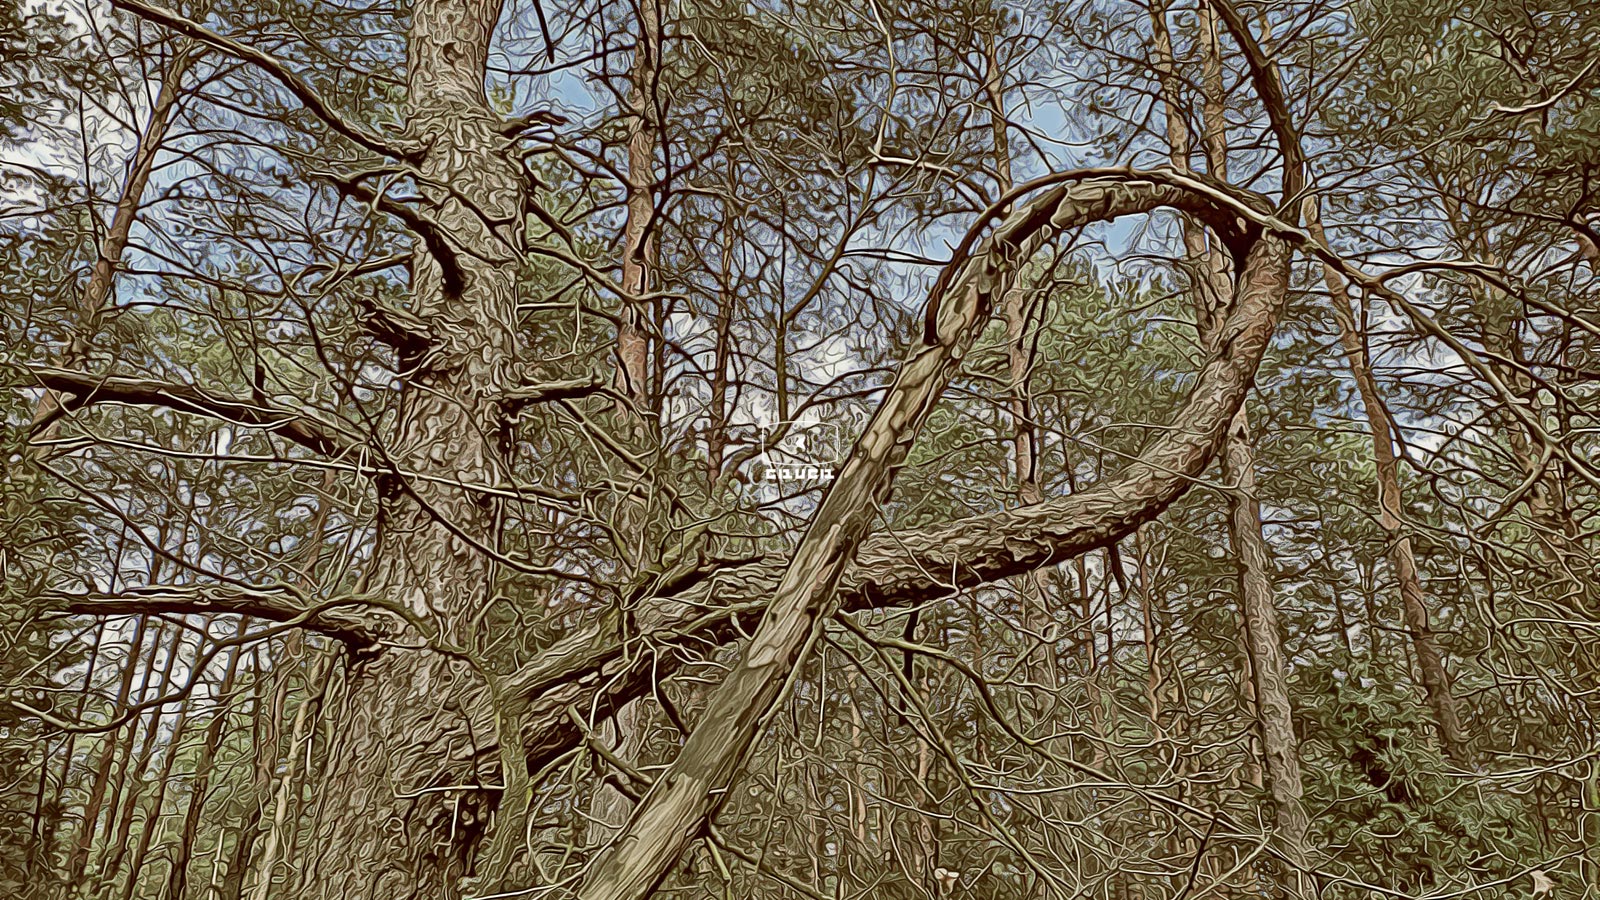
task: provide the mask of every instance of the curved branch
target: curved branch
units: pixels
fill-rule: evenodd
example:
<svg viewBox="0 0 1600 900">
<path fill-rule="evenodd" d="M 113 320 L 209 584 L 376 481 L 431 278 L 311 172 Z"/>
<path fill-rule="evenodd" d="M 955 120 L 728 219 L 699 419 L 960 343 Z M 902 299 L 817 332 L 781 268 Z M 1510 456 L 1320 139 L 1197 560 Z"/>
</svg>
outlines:
<svg viewBox="0 0 1600 900">
<path fill-rule="evenodd" d="M 658 784 L 583 888 L 584 896 L 633 898 L 653 889 L 687 840 L 713 815 L 725 786 L 821 611 L 840 603 L 865 606 L 910 601 L 1051 564 L 1115 540 L 1147 521 L 1180 496 L 1216 453 L 1231 417 L 1243 401 L 1287 296 L 1289 250 L 1285 241 L 1256 229 L 1239 235 L 1248 245 L 1244 275 L 1217 345 L 1177 421 L 1121 477 L 1074 496 L 913 534 L 867 541 L 849 575 L 839 572 L 853 551 L 854 514 L 881 498 L 905 448 L 991 312 L 993 298 L 1008 290 L 1023 262 L 1043 243 L 1072 228 L 1167 206 L 1190 212 L 1225 232 L 1240 233 L 1236 203 L 1259 209 L 1261 198 L 1161 172 L 1126 171 L 1064 174 L 1060 184 L 1021 206 L 968 255 L 958 252 L 953 275 L 941 278 L 929 303 L 927 321 L 938 344 L 913 347 L 895 387 L 857 449 L 855 480 L 849 465 L 828 495 L 843 498 L 831 516 L 826 498 L 792 563 L 716 573 L 699 596 L 724 599 L 724 610 L 747 602 L 751 616 L 777 580 L 776 600 L 763 617 L 754 642 L 718 695 L 729 698 L 691 738 L 668 777 Z M 614 673 L 583 665 L 612 645 L 603 626 L 558 644 L 514 683 L 530 706 L 524 734 L 534 764 L 570 740 L 557 709 L 598 689 L 606 706 L 642 689 L 646 679 L 625 667 Z M 701 640 L 714 640 L 732 615 L 696 614 L 709 606 L 686 596 L 659 601 L 663 621 L 682 620 Z M 762 643 L 768 630 L 785 636 Z"/>
<path fill-rule="evenodd" d="M 839 600 L 844 609 L 912 605 L 1059 563 L 1121 539 L 1181 497 L 1213 459 L 1228 421 L 1244 398 L 1281 309 L 1286 247 L 1275 238 L 1256 247 L 1257 262 L 1240 288 L 1241 298 L 1219 329 L 1226 337 L 1203 367 L 1186 402 L 1167 429 L 1119 474 L 1073 495 L 931 527 L 876 536 L 865 540 L 839 583 Z M 766 561 L 718 570 L 689 587 L 644 601 L 634 615 L 639 639 L 655 645 L 722 643 L 759 616 L 783 572 L 782 562 Z M 557 642 L 513 678 L 511 692 L 542 708 L 547 696 L 600 675 L 627 649 L 613 621 L 588 625 Z M 1127 186 L 1143 183 L 1149 194 L 1126 212 L 1144 212 L 1162 205 L 1180 205 L 1232 229 L 1239 211 L 1261 205 L 1260 198 L 1248 194 L 1235 206 L 1212 194 L 1203 180 L 1164 173 L 1096 174 Z M 1061 218 L 1059 228 L 1071 228 L 1078 219 Z M 631 700 L 627 687 L 618 685 L 619 697 Z M 535 741 L 535 757 L 544 755 Z"/>
</svg>

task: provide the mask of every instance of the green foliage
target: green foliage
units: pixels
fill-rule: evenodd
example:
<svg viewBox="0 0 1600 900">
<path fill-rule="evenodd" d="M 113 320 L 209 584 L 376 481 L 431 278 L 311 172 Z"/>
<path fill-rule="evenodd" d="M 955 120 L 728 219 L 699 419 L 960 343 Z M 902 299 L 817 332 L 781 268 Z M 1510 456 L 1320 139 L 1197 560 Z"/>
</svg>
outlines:
<svg viewBox="0 0 1600 900">
<path fill-rule="evenodd" d="M 63 111 L 56 106 L 62 102 L 63 79 L 76 67 L 88 46 L 86 36 L 69 27 L 60 4 L 52 0 L 12 0 L 0 5 L 0 147 L 14 147 L 21 139 L 38 136 L 33 128 Z"/>
<path fill-rule="evenodd" d="M 1531 818 L 1523 802 L 1447 764 L 1416 691 L 1395 684 L 1391 673 L 1362 664 L 1347 672 L 1323 663 L 1297 672 L 1298 720 L 1302 728 L 1307 794 L 1319 845 L 1329 847 L 1335 861 L 1357 879 L 1371 883 L 1381 880 L 1418 895 L 1489 883 L 1505 883 L 1542 855 L 1541 824 Z M 1493 896 L 1521 896 L 1521 885 L 1509 883 Z"/>
</svg>

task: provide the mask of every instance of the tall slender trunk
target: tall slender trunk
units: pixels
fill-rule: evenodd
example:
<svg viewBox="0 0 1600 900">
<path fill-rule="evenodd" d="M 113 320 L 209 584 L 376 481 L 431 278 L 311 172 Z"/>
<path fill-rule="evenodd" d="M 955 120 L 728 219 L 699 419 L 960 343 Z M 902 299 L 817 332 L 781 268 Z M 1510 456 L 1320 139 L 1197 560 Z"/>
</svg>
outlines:
<svg viewBox="0 0 1600 900">
<path fill-rule="evenodd" d="M 1158 739 L 1165 737 L 1166 731 L 1163 722 L 1165 677 L 1162 669 L 1158 630 L 1161 625 L 1148 571 L 1149 562 L 1146 552 L 1145 530 L 1141 529 L 1133 535 L 1134 584 L 1140 604 L 1142 633 L 1146 662 L 1146 699 L 1152 734 Z"/>
<path fill-rule="evenodd" d="M 237 837 L 228 861 L 224 869 L 221 884 L 216 884 L 213 891 L 208 892 L 208 896 L 223 900 L 241 900 L 247 874 L 250 869 L 260 829 L 261 806 L 255 803 L 249 809 L 237 829 Z"/>
<path fill-rule="evenodd" d="M 96 259 L 77 301 L 76 321 L 62 362 L 71 367 L 87 363 L 101 327 L 143 197 L 159 154 L 180 108 L 182 81 L 200 52 L 189 42 L 180 42 L 165 72 L 128 166 L 110 221 L 96 251 Z M 65 865 L 66 885 L 73 890 L 81 887 L 118 744 L 122 728 L 107 734 L 85 808 L 83 826 Z M 130 654 L 117 692 L 117 708 L 128 702 L 148 621 L 140 616 L 130 647 Z M 33 423 L 44 428 L 35 438 L 49 438 L 56 418 L 63 412 L 62 399 L 56 392 L 46 389 L 34 408 Z M 62 763 L 62 784 L 71 765 L 75 736 L 68 736 Z M 130 746 L 135 726 L 128 726 Z"/>
<path fill-rule="evenodd" d="M 1038 438 L 1032 414 L 1028 382 L 1033 364 L 1032 335 L 1029 329 L 1029 291 L 1020 283 L 1001 299 L 1000 312 L 1006 335 L 1008 379 L 1006 402 L 1012 425 L 1012 460 L 1013 482 L 1019 501 L 1026 504 L 1038 503 L 1042 498 L 1038 480 L 1037 456 Z M 981 36 L 985 69 L 983 87 L 991 129 L 992 153 L 998 194 L 1003 195 L 1013 190 L 1014 180 L 1006 115 L 1003 75 L 998 54 L 997 37 L 991 28 Z"/>
<path fill-rule="evenodd" d="M 76 887 L 82 881 L 98 826 L 98 821 L 111 779 L 112 767 L 118 751 L 120 737 L 127 728 L 107 732 L 102 744 L 100 756 L 84 808 L 82 825 L 68 860 L 66 883 L 69 887 Z M 124 665 L 113 708 L 124 708 L 133 694 L 133 683 L 141 668 L 138 661 L 142 651 L 149 619 L 141 615 L 137 620 L 129 644 L 129 653 Z M 132 741 L 133 737 L 129 732 L 127 740 Z M 143 691 L 142 682 L 139 691 Z"/>
<path fill-rule="evenodd" d="M 1408 631 L 1417 658 L 1423 687 L 1444 752 L 1457 765 L 1471 765 L 1471 756 L 1459 717 L 1449 675 L 1431 629 L 1429 612 L 1410 537 L 1406 530 L 1403 517 L 1404 502 L 1393 444 L 1396 428 L 1384 403 L 1368 357 L 1364 337 L 1352 313 L 1352 299 L 1342 276 L 1331 266 L 1324 264 L 1323 273 L 1344 352 L 1368 419 L 1377 484 L 1378 522 L 1385 538 L 1385 553 L 1401 598 Z M 1327 244 L 1319 213 L 1313 209 L 1307 220 L 1307 228 L 1317 241 Z"/>
<path fill-rule="evenodd" d="M 148 769 L 161 733 L 161 722 L 166 710 L 158 705 L 150 711 L 138 749 L 131 759 L 125 756 L 113 794 L 114 799 L 107 822 L 107 852 L 101 856 L 93 881 L 97 884 L 109 887 L 116 879 L 129 850 L 133 824 Z M 151 699 L 165 695 L 171 688 L 177 660 L 181 651 L 184 632 L 174 628 L 173 640 L 167 650 Z M 127 791 L 120 804 L 114 800 L 123 788 Z"/>
<path fill-rule="evenodd" d="M 166 881 L 164 897 L 168 900 L 183 900 L 188 883 L 190 862 L 211 783 L 216 755 L 221 745 L 233 700 L 231 696 L 243 652 L 237 646 L 229 650 L 221 677 L 215 687 L 219 706 L 207 724 L 193 773 L 189 779 L 190 797 L 183 816 Z M 242 636 L 246 624 L 241 620 L 235 636 Z"/>
<path fill-rule="evenodd" d="M 720 234 L 720 270 L 714 326 L 714 339 L 711 364 L 709 419 L 706 438 L 707 452 L 706 464 L 708 492 L 714 493 L 721 478 L 725 455 L 730 439 L 728 428 L 730 412 L 729 402 L 732 386 L 730 376 L 734 316 L 737 304 L 732 263 L 735 216 L 731 209 L 725 209 Z M 734 196 L 731 172 L 728 197 Z"/>
<path fill-rule="evenodd" d="M 34 834 L 36 851 L 29 872 L 35 883 L 42 886 L 55 877 L 57 872 L 47 867 L 51 865 L 58 829 L 64 818 L 60 815 L 45 815 L 44 810 L 47 772 L 54 759 L 47 755 L 41 762 L 41 786 L 36 802 Z M 85 709 L 109 629 L 109 623 L 102 621 L 95 627 L 95 635 L 86 664 L 83 682 L 84 687 L 74 704 L 74 716 L 81 717 Z M 60 768 L 56 784 L 58 802 L 66 791 L 71 778 L 78 732 L 70 732 L 65 737 L 60 755 Z"/>
<path fill-rule="evenodd" d="M 640 299 L 653 288 L 651 277 L 656 250 L 654 222 L 655 148 L 659 139 L 656 83 L 659 78 L 661 43 L 660 0 L 636 0 L 638 15 L 628 103 L 628 133 L 625 178 L 626 195 L 621 286 L 624 296 L 621 326 L 618 332 L 616 350 L 618 358 L 617 390 L 640 406 L 640 412 L 650 412 L 650 365 L 649 334 L 651 303 Z"/>
<path fill-rule="evenodd" d="M 159 772 L 155 780 L 155 790 L 139 832 L 123 883 L 120 900 L 132 900 L 139 888 L 141 875 L 152 843 L 161 826 L 162 812 L 171 781 L 173 768 L 182 748 L 182 741 L 188 726 L 193 698 L 187 697 L 180 702 L 177 716 L 170 732 L 163 736 L 164 751 Z M 152 732 L 159 728 L 158 720 Z M 130 808 L 136 805 L 130 801 Z"/>
<path fill-rule="evenodd" d="M 63 361 L 67 366 L 80 366 L 88 361 L 101 326 L 144 194 L 182 98 L 182 82 L 199 52 L 185 41 L 178 46 L 165 72 L 128 166 L 111 218 L 97 249 L 95 262 L 78 300 L 74 327 Z M 78 887 L 85 871 L 122 729 L 107 733 L 84 813 L 84 824 L 68 857 L 66 869 L 67 885 Z M 117 707 L 127 704 L 148 621 L 140 616 L 130 647 L 130 655 L 117 693 Z M 33 423 L 44 428 L 37 438 L 48 438 L 56 419 L 63 411 L 61 396 L 46 389 L 34 408 Z M 63 785 L 71 761 L 74 739 L 69 736 L 63 761 Z"/>
<path fill-rule="evenodd" d="M 255 900 L 267 900 L 271 895 L 281 850 L 288 843 L 291 826 L 288 820 L 293 801 L 292 793 L 295 787 L 302 747 L 314 725 L 311 713 L 317 704 L 309 692 L 312 686 L 320 684 L 326 677 L 335 659 L 332 655 L 321 656 L 308 674 L 307 682 L 308 692 L 296 709 L 284 755 L 283 769 L 277 778 L 272 800 L 272 815 L 259 856 L 260 875 L 251 897 Z"/>
<path fill-rule="evenodd" d="M 236 836 L 225 864 L 222 857 L 223 841 L 220 837 L 205 900 L 241 900 L 260 834 L 260 821 L 273 766 L 276 762 L 276 750 L 263 751 L 267 742 L 262 739 L 265 721 L 270 716 L 259 655 L 253 665 L 255 682 L 250 730 L 255 754 L 251 802 L 247 802 L 243 817 L 234 830 Z"/>
<path fill-rule="evenodd" d="M 1303 782 L 1287 682 L 1288 664 L 1283 648 L 1283 629 L 1274 598 L 1273 565 L 1262 532 L 1254 459 L 1246 411 L 1241 410 L 1233 421 L 1223 454 L 1223 479 L 1230 487 L 1228 498 L 1230 539 L 1237 559 L 1241 600 L 1269 793 L 1274 808 L 1276 831 L 1293 864 L 1303 864 L 1310 821 L 1302 804 Z M 1304 894 L 1303 884 L 1294 888 L 1295 893 Z M 1299 875 L 1291 875 L 1291 881 L 1299 881 Z"/>
<path fill-rule="evenodd" d="M 1241 408 L 1228 429 L 1222 456 L 1223 479 L 1227 485 L 1228 531 L 1237 566 L 1243 629 L 1268 791 L 1274 812 L 1276 837 L 1294 869 L 1304 867 L 1310 822 L 1302 802 L 1303 781 L 1287 681 L 1288 669 L 1281 618 L 1275 603 L 1272 560 L 1262 532 L 1254 453 L 1247 411 Z M 1215 11 L 1207 4 L 1199 17 L 1203 108 L 1202 141 L 1209 174 L 1222 181 L 1227 177 L 1226 107 Z M 1209 350 L 1224 338 L 1215 328 L 1220 319 L 1217 303 L 1234 295 L 1228 272 L 1231 263 L 1220 249 L 1209 246 L 1204 232 L 1195 222 L 1183 223 L 1188 260 L 1198 284 L 1193 303 L 1200 343 Z M 1168 138 L 1173 165 L 1181 171 L 1189 170 L 1190 140 L 1181 110 L 1171 39 L 1165 20 L 1165 6 L 1158 4 L 1151 9 L 1158 73 L 1167 102 Z M 1291 871 L 1284 880 L 1284 888 L 1293 895 L 1304 895 L 1307 889 L 1300 874 Z"/>
<path fill-rule="evenodd" d="M 619 416 L 636 435 L 648 432 L 658 420 L 663 345 L 658 340 L 652 354 L 648 330 L 655 321 L 654 303 L 639 299 L 654 287 L 658 240 L 655 225 L 655 154 L 660 135 L 657 83 L 661 74 L 662 31 L 661 0 L 636 0 L 637 21 L 628 100 L 629 114 L 625 185 L 626 196 L 622 262 L 623 320 L 617 336 L 618 388 L 636 407 Z M 605 781 L 596 787 L 590 810 L 589 840 L 596 843 L 610 838 L 627 818 L 633 802 Z M 612 716 L 619 758 L 632 761 L 644 748 L 646 714 L 638 699 L 619 708 Z M 716 455 L 707 464 L 719 475 L 723 436 L 707 442 Z M 642 530 L 643 509 L 631 501 L 622 515 L 637 519 L 634 528 Z M 727 318 L 719 318 L 718 353 L 723 351 Z M 725 388 L 716 396 L 718 420 L 724 415 Z M 725 383 L 725 375 L 718 375 L 712 387 Z M 726 365 L 719 354 L 718 365 Z"/>
</svg>

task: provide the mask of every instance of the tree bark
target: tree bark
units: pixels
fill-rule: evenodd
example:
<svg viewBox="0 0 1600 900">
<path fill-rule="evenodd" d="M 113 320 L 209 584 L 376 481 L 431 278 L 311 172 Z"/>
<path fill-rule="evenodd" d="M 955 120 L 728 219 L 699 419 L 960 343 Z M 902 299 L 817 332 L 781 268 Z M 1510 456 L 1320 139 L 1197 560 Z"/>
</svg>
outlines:
<svg viewBox="0 0 1600 900">
<path fill-rule="evenodd" d="M 336 740 L 324 791 L 341 799 L 336 812 L 321 819 L 315 841 L 353 879 L 323 877 L 313 887 L 313 897 L 453 898 L 487 824 L 498 776 L 494 753 L 495 713 L 483 676 L 455 648 L 471 648 L 473 622 L 495 589 L 496 501 L 448 486 L 451 482 L 508 481 L 506 414 L 498 401 L 516 381 L 517 279 L 523 244 L 526 182 L 485 94 L 484 80 L 491 38 L 501 13 L 501 0 L 421 0 L 412 5 L 407 44 L 407 137 L 423 148 L 416 163 L 423 218 L 412 265 L 411 311 L 427 324 L 434 342 L 403 383 L 397 429 L 386 443 L 397 473 L 381 479 L 378 535 L 364 589 L 404 608 L 432 632 L 427 650 L 389 649 L 353 663 L 347 696 L 329 723 Z M 436 477 L 408 480 L 400 471 Z"/>
<path fill-rule="evenodd" d="M 1029 384 L 1033 363 L 1033 333 L 1029 327 L 1030 310 L 1028 290 L 1016 284 L 1000 301 L 1000 315 L 1005 328 L 1008 383 L 1006 401 L 1012 427 L 1012 456 L 1013 486 L 1019 501 L 1026 504 L 1038 503 L 1042 498 L 1038 477 L 1038 430 L 1033 421 Z M 1001 197 L 1009 193 L 1015 187 L 1008 135 L 1003 77 L 1000 65 L 995 24 L 991 24 L 981 37 L 985 69 L 983 87 L 988 106 L 997 191 Z"/>
<path fill-rule="evenodd" d="M 783 624 L 767 659 L 725 690 L 768 705 L 778 689 L 763 676 L 786 671 L 842 578 L 849 603 L 883 603 L 947 593 L 957 585 L 1030 571 L 1123 536 L 1176 499 L 1214 455 L 1281 310 L 1288 248 L 1278 236 L 1265 236 L 1190 180 L 1126 171 L 1075 174 L 980 246 L 927 317 L 935 341 L 909 362 L 901 377 L 911 379 L 852 476 L 834 489 L 845 503 L 798 553 L 771 620 Z M 329 724 L 338 740 L 322 790 L 342 803 L 316 827 L 318 849 L 361 880 L 321 878 L 312 897 L 453 897 L 468 870 L 501 784 L 528 777 L 516 761 L 502 771 L 497 735 L 507 718 L 521 719 L 528 766 L 548 762 L 551 748 L 572 746 L 566 702 L 604 690 L 602 711 L 642 693 L 649 673 L 633 671 L 611 683 L 598 676 L 621 655 L 613 635 L 597 643 L 585 629 L 506 687 L 526 710 L 496 710 L 486 678 L 470 661 L 475 617 L 492 595 L 497 570 L 495 501 L 449 485 L 508 481 L 506 417 L 499 401 L 516 382 L 517 276 L 523 253 L 524 176 L 483 93 L 489 41 L 502 9 L 497 0 L 422 0 L 412 6 L 408 39 L 406 137 L 417 197 L 406 220 L 417 234 L 409 312 L 426 324 L 431 344 L 404 373 L 396 424 L 378 445 L 389 464 L 381 477 L 378 534 L 360 590 L 408 610 L 428 649 L 372 648 L 353 662 L 347 699 Z M 1163 433 L 1122 477 L 1071 496 L 933 530 L 922 554 L 887 554 L 870 580 L 847 574 L 846 564 L 910 432 L 959 363 L 958 337 L 978 325 L 977 303 L 987 304 L 1017 264 L 1018 241 L 1167 204 L 1212 218 L 1240 247 L 1255 246 L 1239 313 L 1172 432 Z M 333 112 L 295 78 L 259 62 L 338 132 L 370 150 L 381 143 Z M 754 567 L 717 582 L 742 603 L 761 600 L 775 567 Z M 715 781 L 731 776 L 756 724 L 749 716 L 737 722 L 736 750 L 714 761 Z M 643 612 L 681 624 L 699 618 L 671 597 Z M 204 30 L 130 0 L 118 2 L 194 37 Z M 499 828 L 520 833 L 521 822 L 502 805 Z M 714 634 L 738 614 L 690 630 Z M 1230 190 L 1236 201 L 1259 211 L 1257 199 Z"/>
<path fill-rule="evenodd" d="M 1302 803 L 1303 780 L 1299 762 L 1299 745 L 1287 683 L 1288 663 L 1283 648 L 1283 629 L 1274 598 L 1273 565 L 1261 531 L 1260 507 L 1256 487 L 1255 461 L 1250 442 L 1248 416 L 1242 409 L 1233 422 L 1223 456 L 1223 478 L 1228 485 L 1229 533 L 1237 559 L 1241 601 L 1268 789 L 1274 811 L 1276 833 L 1295 866 L 1305 865 L 1309 819 Z M 1285 884 L 1295 896 L 1308 896 L 1299 872 L 1290 872 Z"/>
<path fill-rule="evenodd" d="M 140 794 L 161 729 L 164 707 L 156 706 L 148 713 L 148 722 L 136 754 L 126 753 L 112 792 L 112 802 L 107 816 L 106 851 L 101 857 L 91 882 L 97 887 L 114 883 L 128 850 Z M 153 697 L 166 696 L 171 685 L 176 661 L 182 647 L 183 631 L 175 629 L 172 641 L 162 662 Z M 157 663 L 154 649 L 147 665 L 152 669 Z M 125 750 L 132 750 L 131 729 L 130 740 Z M 160 647 L 159 634 L 153 648 Z M 118 799 L 124 788 L 127 794 Z"/>
<path fill-rule="evenodd" d="M 626 192 L 621 287 L 623 295 L 622 323 L 617 333 L 617 391 L 640 406 L 639 413 L 651 411 L 649 332 L 651 304 L 642 298 L 652 287 L 650 276 L 655 256 L 655 169 L 654 158 L 658 135 L 656 102 L 661 50 L 660 0 L 637 0 L 638 18 L 628 100 L 629 112 L 625 188 Z M 624 411 L 624 420 L 635 418 L 632 412 Z"/>
<path fill-rule="evenodd" d="M 293 824 L 289 821 L 290 811 L 294 804 L 293 798 L 302 746 L 315 726 L 311 714 L 317 703 L 311 692 L 313 686 L 321 684 L 332 670 L 334 661 L 333 656 L 323 656 L 311 667 L 307 683 L 307 695 L 297 707 L 283 755 L 284 763 L 272 796 L 272 816 L 265 833 L 262 848 L 258 855 L 260 872 L 252 895 L 253 900 L 268 900 L 272 893 L 277 868 L 285 847 L 290 843 L 290 834 Z M 285 673 L 283 689 L 286 695 L 289 676 Z"/>
<path fill-rule="evenodd" d="M 178 712 L 171 731 L 163 736 L 165 745 L 160 770 L 155 780 L 155 790 L 139 832 L 120 894 L 121 900 L 132 900 L 139 887 L 139 882 L 151 844 L 161 827 L 162 811 L 171 782 L 172 770 L 179 754 L 189 721 L 192 697 L 186 697 L 180 702 Z M 130 811 L 136 804 L 136 798 L 130 798 Z M 152 728 L 152 733 L 159 729 L 159 719 Z"/>
<path fill-rule="evenodd" d="M 35 825 L 35 842 L 38 849 L 29 873 L 39 886 L 50 885 L 59 875 L 59 870 L 48 870 L 44 867 L 52 861 L 58 829 L 64 820 L 61 815 L 45 815 L 43 808 L 48 768 L 56 761 L 48 755 L 41 762 L 41 779 L 40 792 L 36 802 Z M 102 621 L 96 627 L 83 678 L 83 690 L 75 704 L 74 716 L 81 718 L 94 685 L 94 679 L 109 630 L 109 622 Z M 60 754 L 60 768 L 56 786 L 57 802 L 65 808 L 63 798 L 70 782 L 78 733 L 66 734 Z M 37 894 L 44 897 L 48 891 L 41 889 Z"/>
<path fill-rule="evenodd" d="M 1262 532 L 1253 445 L 1247 411 L 1240 409 L 1229 427 L 1222 456 L 1223 481 L 1227 484 L 1228 531 L 1238 570 L 1238 584 L 1252 698 L 1254 702 L 1268 791 L 1274 814 L 1276 835 L 1294 867 L 1304 867 L 1310 823 L 1302 802 L 1303 780 L 1287 680 L 1288 668 L 1281 617 L 1275 603 L 1272 560 Z M 1200 19 L 1202 136 L 1208 173 L 1221 181 L 1227 177 L 1226 106 L 1214 8 L 1204 3 Z M 1202 226 L 1192 221 L 1183 223 L 1185 246 L 1194 275 L 1193 306 L 1200 343 L 1207 348 L 1220 337 L 1215 331 L 1220 303 L 1231 296 L 1227 255 L 1207 240 Z M 1163 5 L 1151 9 L 1155 33 L 1156 63 L 1167 105 L 1168 139 L 1173 165 L 1183 171 L 1188 169 L 1190 153 Z M 1283 884 L 1292 895 L 1306 894 L 1299 872 L 1289 872 Z"/>
</svg>

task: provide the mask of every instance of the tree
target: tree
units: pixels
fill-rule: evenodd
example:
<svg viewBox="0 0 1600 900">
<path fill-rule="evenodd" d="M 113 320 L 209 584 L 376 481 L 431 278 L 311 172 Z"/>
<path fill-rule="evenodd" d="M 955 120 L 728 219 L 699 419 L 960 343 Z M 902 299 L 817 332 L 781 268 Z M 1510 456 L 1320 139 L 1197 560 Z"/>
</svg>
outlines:
<svg viewBox="0 0 1600 900">
<path fill-rule="evenodd" d="M 1028 13 L 989 4 L 506 4 L 492 0 L 415 0 L 403 9 L 241 0 L 192 6 L 119 0 L 59 26 L 107 50 L 98 81 L 7 59 L 7 77 L 82 109 L 71 130 L 11 129 L 41 164 L 13 161 L 38 222 L 16 226 L 75 277 L 25 263 L 5 269 L 7 346 L 18 346 L 5 421 L 33 444 L 6 484 L 6 559 L 27 559 L 5 626 L 26 662 L 6 672 L 8 773 L 34 784 L 25 860 L 57 873 L 40 892 L 172 897 L 808 895 L 1179 896 L 1215 889 L 1289 893 L 1502 891 L 1593 851 L 1587 802 L 1591 667 L 1562 658 L 1589 609 L 1591 254 L 1585 206 L 1545 213 L 1586 160 L 1579 47 L 1422 3 L 1392 32 L 1365 5 L 1040 3 Z M 1461 85 L 1416 77 L 1383 49 L 1423 40 L 1429 22 L 1448 25 L 1436 71 L 1494 51 L 1542 90 L 1501 118 L 1552 117 L 1552 132 L 1505 130 L 1484 145 L 1521 168 L 1462 157 Z M 133 140 L 111 166 L 93 152 L 74 171 L 49 156 L 119 120 Z M 1378 124 L 1356 112 L 1414 89 L 1420 99 Z M 41 840 L 52 817 L 80 820 L 68 841 Z M 1528 146 L 1565 161 L 1557 172 L 1522 164 Z M 1550 748 L 1537 775 L 1517 761 L 1539 742 Z M 1477 257 L 1441 264 L 1430 241 Z M 1387 210 L 1345 184 L 1395 196 Z"/>
</svg>

